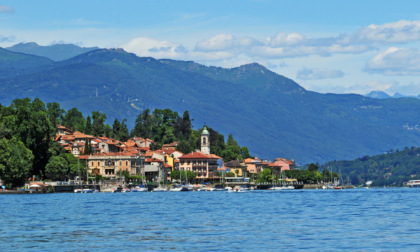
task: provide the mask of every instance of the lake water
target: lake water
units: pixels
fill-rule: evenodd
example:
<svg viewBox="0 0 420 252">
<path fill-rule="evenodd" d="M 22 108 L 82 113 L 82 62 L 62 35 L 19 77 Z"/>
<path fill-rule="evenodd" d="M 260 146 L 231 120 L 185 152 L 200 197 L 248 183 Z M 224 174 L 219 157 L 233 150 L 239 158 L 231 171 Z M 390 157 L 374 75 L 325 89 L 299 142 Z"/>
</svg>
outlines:
<svg viewBox="0 0 420 252">
<path fill-rule="evenodd" d="M 349 250 L 355 251 L 380 250 L 393 251 L 397 250 L 412 251 L 420 251 L 420 189 L 412 188 L 386 189 L 312 190 L 277 191 L 255 191 L 247 193 L 206 192 L 122 193 L 8 195 L 0 195 L 0 251 L 82 251 L 173 250 L 240 251 L 249 250 L 272 251 L 288 250 L 292 251 L 305 249 L 318 251 Z"/>
</svg>

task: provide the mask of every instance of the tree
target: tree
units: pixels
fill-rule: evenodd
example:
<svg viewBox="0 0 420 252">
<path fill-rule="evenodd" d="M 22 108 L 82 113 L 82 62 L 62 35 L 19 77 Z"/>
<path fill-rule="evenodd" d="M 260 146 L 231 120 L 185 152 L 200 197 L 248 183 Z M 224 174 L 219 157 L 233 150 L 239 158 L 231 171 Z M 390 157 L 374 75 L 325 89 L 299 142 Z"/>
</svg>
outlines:
<svg viewBox="0 0 420 252">
<path fill-rule="evenodd" d="M 91 117 L 89 116 L 87 116 L 86 120 L 86 124 L 84 133 L 90 135 L 92 135 L 93 131 L 92 126 Z"/>
<path fill-rule="evenodd" d="M 62 124 L 64 117 L 65 110 L 63 109 L 61 109 L 60 104 L 59 104 L 55 102 L 53 103 L 47 103 L 47 108 L 48 116 L 49 120 L 54 128 L 55 129 L 58 124 Z"/>
<path fill-rule="evenodd" d="M 148 109 L 144 109 L 141 114 L 139 114 L 135 122 L 135 126 L 131 134 L 133 136 L 139 136 L 145 138 L 151 138 L 151 119 L 150 110 Z"/>
<path fill-rule="evenodd" d="M 28 178 L 30 174 L 30 170 L 32 167 L 32 162 L 34 157 L 29 149 L 25 147 L 23 143 L 15 138 L 9 140 L 3 137 L 0 141 L 0 176 L 4 184 L 8 188 L 14 188 L 18 187 L 23 186 L 25 182 Z"/>
<path fill-rule="evenodd" d="M 76 108 L 71 108 L 73 109 L 68 110 L 66 114 L 64 116 L 63 124 L 70 129 L 77 131 L 85 132 L 84 131 L 86 123 L 85 119 L 82 113 Z"/>
<path fill-rule="evenodd" d="M 187 111 L 185 111 L 182 119 L 180 118 L 177 119 L 175 124 L 174 127 L 174 132 L 178 139 L 182 138 L 187 139 L 189 139 L 191 133 L 192 125 L 192 120 L 190 119 L 189 112 Z"/>
<path fill-rule="evenodd" d="M 235 177 L 235 173 L 231 172 L 226 172 L 225 175 L 225 177 Z"/>
<path fill-rule="evenodd" d="M 317 165 L 313 163 L 311 163 L 308 168 L 308 171 L 318 171 L 318 165 Z"/>
<path fill-rule="evenodd" d="M 56 179 L 62 180 L 66 180 L 66 177 L 69 172 L 69 165 L 65 158 L 64 158 L 60 156 L 52 156 L 49 161 L 45 168 L 45 173 L 46 177 L 53 180 L 58 180 Z"/>
<path fill-rule="evenodd" d="M 331 175 L 328 169 L 326 168 L 325 167 L 322 173 L 322 179 L 324 182 L 331 181 Z"/>
<path fill-rule="evenodd" d="M 252 157 L 250 156 L 248 148 L 244 146 L 244 147 L 241 148 L 241 150 L 242 158 L 245 159 Z"/>
<path fill-rule="evenodd" d="M 228 139 L 226 144 L 226 148 L 222 153 L 222 157 L 226 160 L 241 160 L 242 158 L 242 152 L 241 148 L 234 139 L 232 134 L 229 134 Z"/>
<path fill-rule="evenodd" d="M 268 168 L 265 168 L 264 170 L 260 172 L 258 177 L 257 182 L 271 182 L 272 180 L 272 170 Z"/>
<path fill-rule="evenodd" d="M 98 111 L 93 111 L 92 114 L 92 121 L 93 119 L 92 127 L 92 131 L 93 135 L 98 136 L 104 136 L 105 134 L 105 124 L 106 116 L 105 114 Z"/>
<path fill-rule="evenodd" d="M 13 101 L 8 110 L 2 112 L 3 116 L 6 115 L 2 120 L 7 128 L 12 129 L 14 137 L 19 141 L 21 141 L 27 148 L 31 150 L 34 157 L 33 160 L 33 164 L 31 172 L 33 174 L 41 175 L 49 159 L 48 150 L 55 132 L 48 118 L 48 114 L 44 103 L 36 97 L 32 103 L 28 97 L 24 99 L 17 99 Z"/>
</svg>

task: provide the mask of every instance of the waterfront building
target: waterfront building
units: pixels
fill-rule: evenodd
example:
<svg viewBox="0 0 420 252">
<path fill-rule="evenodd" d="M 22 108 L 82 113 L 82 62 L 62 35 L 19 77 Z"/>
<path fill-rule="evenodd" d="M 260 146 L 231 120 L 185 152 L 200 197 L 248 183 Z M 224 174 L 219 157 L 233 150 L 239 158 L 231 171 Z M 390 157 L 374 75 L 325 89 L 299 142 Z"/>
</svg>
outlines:
<svg viewBox="0 0 420 252">
<path fill-rule="evenodd" d="M 256 158 L 255 159 L 251 158 L 248 158 L 244 160 L 245 164 L 246 164 L 248 173 L 259 173 L 262 169 L 262 161 L 260 159 Z"/>
<path fill-rule="evenodd" d="M 218 164 L 217 161 L 220 157 L 213 155 L 207 155 L 203 153 L 199 152 L 193 152 L 183 156 L 179 158 L 179 169 L 184 170 L 191 171 L 197 173 L 197 178 L 200 179 L 206 180 L 218 178 L 217 173 Z"/>
<path fill-rule="evenodd" d="M 224 164 L 226 168 L 228 172 L 229 171 L 235 174 L 236 177 L 243 177 L 245 174 L 247 170 L 247 165 L 246 167 L 245 163 L 242 163 L 238 160 L 232 160 Z"/>
<path fill-rule="evenodd" d="M 295 169 L 295 165 L 294 160 L 288 160 L 284 158 L 276 158 L 273 163 L 282 167 L 281 171 L 290 170 L 291 170 Z"/>
<path fill-rule="evenodd" d="M 135 175 L 139 174 L 139 162 L 135 162 L 139 159 L 136 153 L 95 153 L 97 154 L 81 156 L 80 159 L 84 159 L 87 161 L 88 171 L 93 175 L 100 175 L 107 178 L 113 178 L 120 177 L 118 173 L 124 171 L 128 171 L 131 175 Z"/>
</svg>

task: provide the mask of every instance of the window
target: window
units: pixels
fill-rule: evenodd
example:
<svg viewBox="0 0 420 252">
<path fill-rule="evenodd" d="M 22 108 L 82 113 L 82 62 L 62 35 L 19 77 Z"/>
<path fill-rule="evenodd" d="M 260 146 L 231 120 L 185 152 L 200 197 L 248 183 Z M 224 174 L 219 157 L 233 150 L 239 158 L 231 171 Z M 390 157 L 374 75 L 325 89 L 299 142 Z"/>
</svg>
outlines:
<svg viewBox="0 0 420 252">
<path fill-rule="evenodd" d="M 94 162 L 92 160 L 91 165 L 92 166 L 94 166 Z"/>
<path fill-rule="evenodd" d="M 128 166 L 128 161 L 126 161 L 126 166 Z"/>
</svg>

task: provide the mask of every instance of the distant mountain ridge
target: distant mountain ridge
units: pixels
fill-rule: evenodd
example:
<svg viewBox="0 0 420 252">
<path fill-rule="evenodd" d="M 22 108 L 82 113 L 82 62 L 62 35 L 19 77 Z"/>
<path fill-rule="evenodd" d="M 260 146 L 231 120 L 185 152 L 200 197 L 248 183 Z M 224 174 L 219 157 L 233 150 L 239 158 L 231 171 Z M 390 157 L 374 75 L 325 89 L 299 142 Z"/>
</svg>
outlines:
<svg viewBox="0 0 420 252">
<path fill-rule="evenodd" d="M 168 108 L 180 112 L 188 110 L 195 126 L 200 127 L 206 124 L 225 135 L 233 133 L 239 144 L 248 147 L 251 153 L 261 158 L 272 159 L 279 157 L 294 159 L 299 163 L 314 162 L 324 162 L 332 160 L 349 159 L 381 153 L 387 150 L 417 145 L 420 140 L 420 99 L 374 99 L 358 95 L 322 94 L 306 90 L 292 80 L 277 74 L 256 63 L 229 69 L 205 66 L 192 62 L 138 57 L 121 49 L 97 49 L 57 63 L 42 57 L 23 55 L 29 58 L 25 67 L 16 72 L 10 72 L 10 66 L 0 59 L 0 71 L 9 72 L 7 76 L 0 76 L 0 102 L 6 106 L 15 98 L 38 97 L 47 102 L 58 102 L 66 109 L 76 107 L 85 114 L 90 114 L 94 109 L 106 113 L 111 124 L 114 119 L 128 119 L 128 125 L 133 124 L 141 109 Z M 12 58 L 21 58 L 23 54 L 0 50 Z"/>
<path fill-rule="evenodd" d="M 420 95 L 416 96 L 415 95 L 411 96 L 401 95 L 403 94 L 398 93 L 398 92 L 391 96 L 385 92 L 381 91 L 372 91 L 364 96 L 377 99 L 400 98 L 416 98 L 420 99 Z"/>
<path fill-rule="evenodd" d="M 48 46 L 41 46 L 34 42 L 30 42 L 28 43 L 20 43 L 10 47 L 6 48 L 8 50 L 13 52 L 17 52 L 34 55 L 46 57 L 54 61 L 60 61 L 68 59 L 87 52 L 99 49 L 98 47 L 90 47 L 86 48 L 77 46 L 72 44 L 55 44 Z"/>
</svg>

